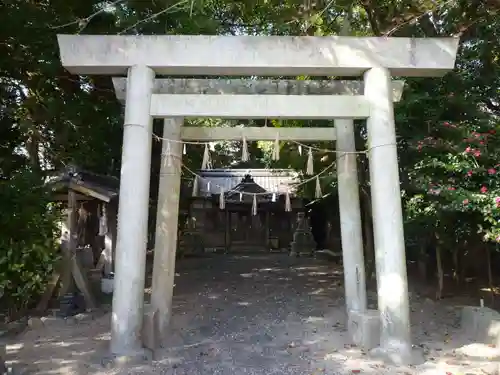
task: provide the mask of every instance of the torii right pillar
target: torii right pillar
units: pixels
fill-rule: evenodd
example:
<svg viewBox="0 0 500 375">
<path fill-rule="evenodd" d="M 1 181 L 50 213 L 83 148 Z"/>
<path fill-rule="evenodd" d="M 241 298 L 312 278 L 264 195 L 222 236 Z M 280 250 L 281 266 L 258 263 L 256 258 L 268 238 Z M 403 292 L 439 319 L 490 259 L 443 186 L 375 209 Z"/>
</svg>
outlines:
<svg viewBox="0 0 500 375">
<path fill-rule="evenodd" d="M 390 70 L 383 67 L 373 67 L 364 73 L 365 87 L 364 95 L 371 104 L 370 116 L 367 120 L 368 148 L 372 203 L 378 302 L 381 328 L 380 333 L 380 347 L 373 350 L 373 354 L 380 356 L 392 363 L 400 365 L 420 362 L 420 355 L 412 350 L 410 323 L 410 315 L 403 221 L 395 123 Z"/>
<path fill-rule="evenodd" d="M 385 68 L 372 68 L 365 73 L 365 96 L 371 103 L 370 116 L 367 120 L 368 148 L 372 203 L 378 300 L 381 327 L 380 336 L 380 346 L 374 352 L 397 364 L 411 363 L 415 360 L 411 342 L 408 288 L 400 184 L 392 92 L 390 71 Z"/>
</svg>

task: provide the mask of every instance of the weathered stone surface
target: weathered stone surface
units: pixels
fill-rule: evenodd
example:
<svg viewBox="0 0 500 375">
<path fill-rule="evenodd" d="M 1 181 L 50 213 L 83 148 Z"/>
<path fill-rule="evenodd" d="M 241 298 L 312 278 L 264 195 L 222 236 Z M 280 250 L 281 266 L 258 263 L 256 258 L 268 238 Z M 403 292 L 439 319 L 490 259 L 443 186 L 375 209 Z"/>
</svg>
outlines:
<svg viewBox="0 0 500 375">
<path fill-rule="evenodd" d="M 246 95 L 258 94 L 263 95 L 363 95 L 364 89 L 364 81 L 312 80 L 276 80 L 230 79 L 226 80 L 220 79 L 156 79 L 154 84 L 153 93 L 166 94 L 176 94 L 183 95 L 190 94 L 221 95 L 225 94 Z M 117 99 L 124 101 L 126 96 L 126 78 L 114 77 L 113 82 L 115 89 Z M 394 101 L 399 101 L 401 96 L 404 85 L 404 81 L 398 80 L 392 82 Z"/>
<path fill-rule="evenodd" d="M 414 348 L 407 351 L 405 346 L 403 346 L 398 348 L 394 347 L 387 348 L 379 347 L 375 348 L 370 351 L 370 356 L 375 359 L 383 361 L 387 365 L 391 365 L 399 367 L 404 366 L 416 366 L 421 365 L 426 362 L 424 357 L 423 352 L 420 348 Z"/>
<path fill-rule="evenodd" d="M 277 95 L 191 95 L 153 94 L 151 100 L 150 115 L 156 118 L 175 117 L 204 117 L 234 119 L 264 119 L 269 118 L 292 119 L 322 119 L 329 120 L 333 118 L 365 119 L 370 116 L 371 106 L 363 96 L 339 95 L 335 96 L 313 95 L 291 95 L 287 96 Z M 309 128 L 312 133 L 320 133 L 325 140 L 331 140 L 330 136 L 335 137 L 332 129 L 328 132 L 323 128 Z M 285 128 L 280 131 L 283 139 L 288 132 L 302 133 L 301 128 Z M 233 128 L 220 128 L 219 132 L 231 134 Z M 304 141 L 309 140 L 301 133 L 299 137 Z M 318 134 L 314 135 L 315 140 L 321 139 Z M 248 139 L 256 137 L 250 134 Z"/>
<path fill-rule="evenodd" d="M 472 343 L 474 344 L 469 344 L 457 349 L 457 354 L 467 357 L 478 359 L 494 361 L 500 361 L 500 348 L 494 347 L 493 345 L 489 345 L 481 343 Z"/>
<path fill-rule="evenodd" d="M 380 342 L 380 315 L 378 310 L 368 310 L 364 312 L 352 311 L 349 314 L 348 330 L 353 343 L 365 350 L 369 350 L 378 346 Z"/>
<path fill-rule="evenodd" d="M 109 369 L 118 368 L 116 369 L 125 368 L 132 366 L 142 365 L 151 361 L 152 357 L 150 350 L 145 350 L 138 353 L 131 355 L 112 355 L 104 357 L 101 361 L 102 367 Z"/>
<path fill-rule="evenodd" d="M 298 76 L 303 75 L 326 76 L 360 76 L 368 69 L 379 66 L 388 68 L 393 76 L 440 76 L 453 69 L 459 42 L 459 38 L 419 38 L 355 37 L 331 36 L 327 37 L 273 36 L 264 36 L 150 35 L 58 35 L 62 65 L 73 74 L 123 75 L 128 67 L 140 64 L 151 67 L 159 75 L 191 76 L 196 75 L 229 76 Z"/>
<path fill-rule="evenodd" d="M 151 305 L 146 304 L 144 307 L 144 314 L 142 330 L 142 343 L 144 347 L 150 350 L 154 353 L 160 347 L 159 326 L 158 311 L 153 309 Z"/>
<path fill-rule="evenodd" d="M 44 327 L 44 323 L 41 318 L 35 317 L 31 317 L 28 321 L 28 327 L 31 329 L 39 329 Z"/>
<path fill-rule="evenodd" d="M 466 306 L 462 308 L 461 325 L 462 329 L 466 335 L 484 344 L 491 344 L 500 347 L 500 313 L 487 307 Z"/>
</svg>

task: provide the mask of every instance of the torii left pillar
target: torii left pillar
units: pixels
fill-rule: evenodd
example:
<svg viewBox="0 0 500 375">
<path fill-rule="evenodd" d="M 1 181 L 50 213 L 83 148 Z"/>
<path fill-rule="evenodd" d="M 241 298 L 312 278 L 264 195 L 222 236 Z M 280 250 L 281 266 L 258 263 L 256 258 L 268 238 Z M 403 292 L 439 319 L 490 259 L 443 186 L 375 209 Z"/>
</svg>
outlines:
<svg viewBox="0 0 500 375">
<path fill-rule="evenodd" d="M 150 115 L 150 109 L 155 73 L 150 67 L 136 65 L 128 68 L 127 89 L 125 108 L 125 117 L 120 185 L 114 291 L 111 324 L 111 353 L 116 356 L 138 357 L 144 354 L 140 335 L 142 327 L 144 298 L 145 272 L 148 220 L 152 134 L 152 119 Z"/>
</svg>

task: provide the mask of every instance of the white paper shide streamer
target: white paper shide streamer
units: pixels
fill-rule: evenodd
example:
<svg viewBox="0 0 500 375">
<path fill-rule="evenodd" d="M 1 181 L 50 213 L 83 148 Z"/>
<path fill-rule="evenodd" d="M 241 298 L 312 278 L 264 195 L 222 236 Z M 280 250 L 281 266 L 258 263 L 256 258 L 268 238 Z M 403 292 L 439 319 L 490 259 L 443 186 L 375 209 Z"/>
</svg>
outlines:
<svg viewBox="0 0 500 375">
<path fill-rule="evenodd" d="M 171 144 L 170 140 L 167 140 L 166 151 L 165 153 L 166 163 L 167 166 L 170 167 L 172 166 L 172 157 Z"/>
<path fill-rule="evenodd" d="M 224 191 L 221 186 L 219 197 L 219 206 L 220 210 L 224 210 L 225 208 L 225 202 Z"/>
<path fill-rule="evenodd" d="M 249 155 L 247 142 L 245 137 L 243 137 L 242 142 L 242 153 L 241 160 L 244 162 L 249 161 Z"/>
<path fill-rule="evenodd" d="M 316 199 L 322 198 L 323 195 L 322 194 L 321 186 L 319 176 L 316 176 L 315 196 Z"/>
<path fill-rule="evenodd" d="M 291 202 L 290 195 L 289 191 L 286 191 L 285 200 L 285 212 L 290 212 L 292 211 L 291 206 Z"/>
<path fill-rule="evenodd" d="M 280 149 L 279 138 L 278 133 L 274 142 L 274 146 L 272 156 L 272 160 L 277 161 L 279 160 L 280 156 Z"/>
<path fill-rule="evenodd" d="M 197 196 L 198 194 L 198 177 L 196 174 L 194 177 L 193 183 L 193 187 L 192 196 Z"/>
<path fill-rule="evenodd" d="M 314 164 L 312 150 L 310 147 L 308 151 L 308 156 L 306 170 L 306 174 L 309 175 L 313 175 L 314 173 Z"/>
<path fill-rule="evenodd" d="M 202 163 L 201 169 L 212 169 L 212 165 L 210 157 L 209 145 L 206 143 L 205 145 Z"/>
<path fill-rule="evenodd" d="M 252 211 L 252 215 L 257 215 L 257 198 L 256 194 L 253 194 Z"/>
<path fill-rule="evenodd" d="M 107 218 L 106 207 L 105 204 L 102 208 L 102 212 L 100 217 L 99 220 L 99 236 L 103 236 L 108 233 L 108 225 Z"/>
</svg>

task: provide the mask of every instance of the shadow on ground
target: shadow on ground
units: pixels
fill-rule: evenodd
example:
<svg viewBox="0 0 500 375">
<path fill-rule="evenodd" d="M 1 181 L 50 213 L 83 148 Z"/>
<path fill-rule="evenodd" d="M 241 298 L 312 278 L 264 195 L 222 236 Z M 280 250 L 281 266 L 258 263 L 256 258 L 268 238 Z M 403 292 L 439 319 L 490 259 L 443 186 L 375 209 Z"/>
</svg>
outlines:
<svg viewBox="0 0 500 375">
<path fill-rule="evenodd" d="M 244 374 L 364 374 L 483 374 L 496 364 L 490 360 L 478 360 L 462 357 L 456 349 L 469 342 L 459 335 L 457 310 L 451 305 L 413 297 L 411 302 L 414 340 L 425 353 L 428 362 L 416 368 L 391 368 L 371 359 L 362 351 L 350 345 L 345 326 L 342 270 L 329 263 L 308 258 L 291 258 L 286 255 L 244 256 L 215 255 L 209 258 L 185 259 L 178 262 L 170 340 L 161 359 L 152 364 L 119 370 L 106 370 L 100 364 L 100 360 L 106 353 L 109 337 L 109 313 L 91 320 L 67 323 L 60 320 L 48 322 L 45 327 L 28 331 L 13 340 L 8 347 L 9 359 L 33 374 L 168 374 L 176 375 L 217 374 L 225 375 Z M 374 293 L 369 293 L 372 305 L 376 302 Z"/>
</svg>

